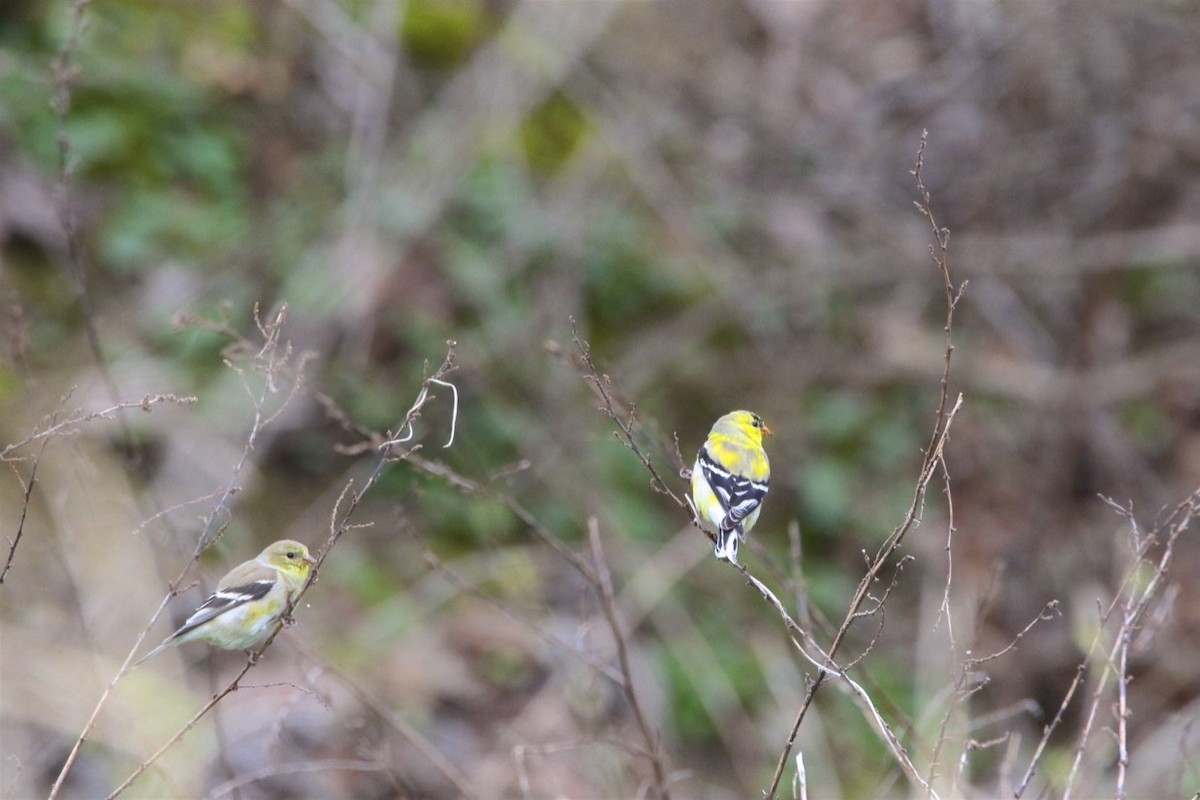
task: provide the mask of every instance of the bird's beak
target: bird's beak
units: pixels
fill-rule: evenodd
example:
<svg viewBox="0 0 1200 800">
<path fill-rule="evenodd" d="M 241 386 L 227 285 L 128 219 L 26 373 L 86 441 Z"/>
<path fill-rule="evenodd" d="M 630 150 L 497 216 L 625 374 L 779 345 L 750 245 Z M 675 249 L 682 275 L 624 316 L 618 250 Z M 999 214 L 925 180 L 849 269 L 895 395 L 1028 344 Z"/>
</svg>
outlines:
<svg viewBox="0 0 1200 800">
<path fill-rule="evenodd" d="M 316 558 L 315 558 L 310 555 L 303 559 L 306 564 L 311 567 L 315 566 L 319 563 Z"/>
<path fill-rule="evenodd" d="M 764 423 L 762 427 L 763 434 L 766 436 L 771 436 L 772 432 L 768 426 Z"/>
</svg>

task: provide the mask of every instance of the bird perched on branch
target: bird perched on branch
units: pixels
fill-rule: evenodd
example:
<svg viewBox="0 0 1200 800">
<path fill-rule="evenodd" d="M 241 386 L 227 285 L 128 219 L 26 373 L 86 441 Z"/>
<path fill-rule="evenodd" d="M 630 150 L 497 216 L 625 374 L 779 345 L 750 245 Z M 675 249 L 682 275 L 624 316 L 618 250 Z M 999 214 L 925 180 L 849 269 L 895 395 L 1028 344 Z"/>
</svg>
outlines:
<svg viewBox="0 0 1200 800">
<path fill-rule="evenodd" d="M 223 649 L 248 649 L 275 628 L 290 609 L 307 580 L 311 569 L 317 563 L 304 544 L 290 540 L 280 540 L 266 547 L 258 556 L 235 567 L 220 580 L 214 593 L 192 613 L 182 626 L 158 646 L 136 662 L 136 666 L 173 646 L 194 641 L 202 641 Z"/>
<path fill-rule="evenodd" d="M 764 436 L 772 433 L 758 414 L 740 410 L 726 414 L 717 420 L 700 450 L 692 471 L 692 494 L 701 527 L 716 535 L 715 555 L 736 564 L 738 545 L 757 521 L 761 503 L 768 490 L 770 471 L 768 458 L 762 446 Z"/>
</svg>

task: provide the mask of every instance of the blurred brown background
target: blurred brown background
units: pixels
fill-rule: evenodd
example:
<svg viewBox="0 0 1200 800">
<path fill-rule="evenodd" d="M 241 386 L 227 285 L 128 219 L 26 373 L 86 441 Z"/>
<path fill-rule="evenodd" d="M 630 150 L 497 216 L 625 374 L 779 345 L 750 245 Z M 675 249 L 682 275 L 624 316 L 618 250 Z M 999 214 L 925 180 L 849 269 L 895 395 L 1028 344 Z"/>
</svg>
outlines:
<svg viewBox="0 0 1200 800">
<path fill-rule="evenodd" d="M 635 456 L 618 444 L 585 381 L 545 344 L 571 349 L 572 317 L 603 370 L 639 409 L 639 440 L 674 481 L 673 433 L 689 462 L 715 416 L 745 406 L 766 417 L 774 478 L 747 563 L 786 596 L 790 524 L 799 525 L 806 602 L 837 624 L 872 552 L 904 517 L 931 427 L 944 355 L 945 296 L 911 173 L 922 131 L 930 131 L 923 175 L 938 222 L 950 230 L 950 272 L 968 285 L 957 311 L 951 391 L 965 396 L 946 451 L 953 512 L 952 629 L 937 611 L 947 580 L 948 497 L 935 481 L 884 619 L 862 623 L 844 657 L 879 637 L 858 674 L 943 796 L 989 797 L 1014 787 L 1082 662 L 1091 668 L 1042 758 L 1028 796 L 1060 796 L 1094 695 L 1100 711 L 1073 784 L 1075 796 L 1112 796 L 1117 766 L 1112 673 L 1087 648 L 1114 594 L 1146 586 L 1151 571 L 1130 572 L 1129 523 L 1099 498 L 1130 504 L 1143 531 L 1200 485 L 1200 14 L 1195 2 L 976 2 L 365 0 L 42 3 L 17 0 L 0 6 L 0 439 L 19 443 L 45 422 L 166 391 L 199 401 L 87 420 L 48 440 L 11 571 L 0 588 L 0 793 L 43 797 L 92 708 L 178 572 L 243 451 L 262 377 L 223 365 L 227 336 L 180 316 L 219 320 L 253 340 L 252 306 L 290 306 L 286 337 L 312 360 L 301 392 L 256 440 L 221 541 L 189 576 L 201 584 L 170 604 L 177 623 L 225 569 L 283 535 L 319 545 L 342 487 L 375 465 L 315 397 L 326 394 L 362 430 L 393 427 L 413 402 L 424 371 L 456 339 L 461 410 L 449 450 L 450 395 L 443 389 L 416 426 L 426 455 L 522 504 L 553 537 L 585 551 L 587 517 L 597 517 L 627 631 L 637 685 L 680 797 L 761 797 L 813 670 L 793 652 L 779 619 L 659 494 Z M 266 687 L 234 693 L 123 796 L 343 797 L 647 797 L 650 775 L 625 697 L 591 662 L 615 663 L 596 594 L 504 505 L 398 463 L 372 493 L 299 613 L 247 682 Z M 1130 796 L 1188 796 L 1197 791 L 1198 544 L 1186 533 L 1129 661 Z M 101 797 L 169 737 L 242 661 L 192 645 L 152 662 L 118 685 L 60 796 Z M 810 797 L 904 795 L 907 783 L 857 706 L 828 685 L 799 733 Z M 999 651 L 1052 599 L 1064 612 L 981 669 L 988 684 L 958 704 L 953 688 L 965 656 Z M 12 451 L 0 507 L 6 537 L 16 534 L 38 442 Z"/>
</svg>

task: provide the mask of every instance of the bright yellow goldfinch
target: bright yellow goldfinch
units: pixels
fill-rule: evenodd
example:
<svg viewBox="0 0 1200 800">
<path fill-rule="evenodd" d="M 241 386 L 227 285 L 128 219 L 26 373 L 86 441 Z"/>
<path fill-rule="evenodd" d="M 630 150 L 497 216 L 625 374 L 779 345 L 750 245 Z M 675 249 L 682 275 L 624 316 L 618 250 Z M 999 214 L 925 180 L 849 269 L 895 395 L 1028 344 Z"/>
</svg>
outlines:
<svg viewBox="0 0 1200 800">
<path fill-rule="evenodd" d="M 768 458 L 762 446 L 764 436 L 771 433 L 759 415 L 741 410 L 726 414 L 717 420 L 700 450 L 692 471 L 692 493 L 701 526 L 716 535 L 715 555 L 736 564 L 739 543 L 757 521 L 761 503 L 769 488 L 770 468 Z"/>
<path fill-rule="evenodd" d="M 317 563 L 303 544 L 290 540 L 282 540 L 269 545 L 254 559 L 243 563 L 233 569 L 220 580 L 214 593 L 190 615 L 184 624 L 161 644 L 136 662 L 135 666 L 173 646 L 198 640 L 227 650 L 248 649 L 276 627 L 307 581 L 311 567 Z"/>
</svg>

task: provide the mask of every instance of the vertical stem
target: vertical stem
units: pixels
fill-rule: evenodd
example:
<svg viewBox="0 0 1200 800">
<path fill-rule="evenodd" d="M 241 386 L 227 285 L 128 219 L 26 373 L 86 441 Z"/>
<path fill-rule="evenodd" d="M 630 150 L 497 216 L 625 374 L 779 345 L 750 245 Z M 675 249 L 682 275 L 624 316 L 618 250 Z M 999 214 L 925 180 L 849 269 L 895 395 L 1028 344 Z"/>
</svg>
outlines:
<svg viewBox="0 0 1200 800">
<path fill-rule="evenodd" d="M 595 517 L 589 517 L 588 528 L 596 569 L 604 616 L 614 637 L 620 669 L 624 678 L 623 689 L 650 755 L 657 790 L 662 800 L 669 800 L 669 789 L 658 740 L 651 729 L 643 711 L 635 687 L 625 637 L 617 618 L 615 598 L 609 570 L 602 549 L 598 523 Z"/>
</svg>

